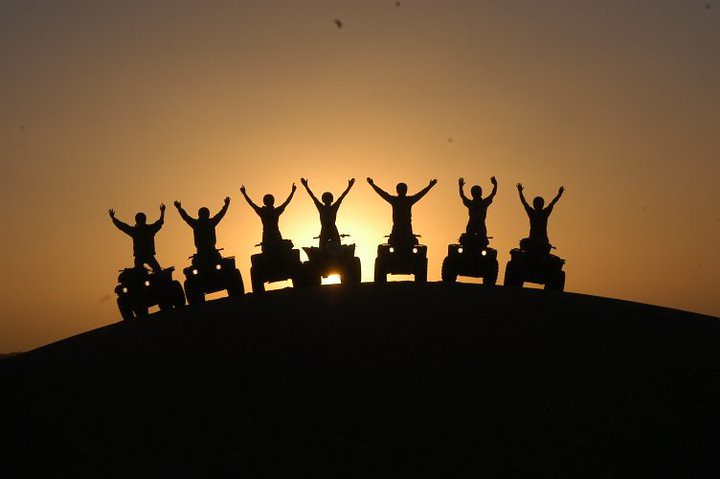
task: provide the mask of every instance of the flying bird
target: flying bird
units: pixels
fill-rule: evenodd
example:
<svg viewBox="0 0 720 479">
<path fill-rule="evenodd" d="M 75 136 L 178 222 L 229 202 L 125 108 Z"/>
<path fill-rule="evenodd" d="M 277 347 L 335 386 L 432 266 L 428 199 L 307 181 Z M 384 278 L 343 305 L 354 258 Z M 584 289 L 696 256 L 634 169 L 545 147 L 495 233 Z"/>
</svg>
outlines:
<svg viewBox="0 0 720 479">
<path fill-rule="evenodd" d="M 337 19 L 335 19 L 334 22 L 338 28 L 342 28 L 343 26 L 343 24 L 341 20 Z"/>
</svg>

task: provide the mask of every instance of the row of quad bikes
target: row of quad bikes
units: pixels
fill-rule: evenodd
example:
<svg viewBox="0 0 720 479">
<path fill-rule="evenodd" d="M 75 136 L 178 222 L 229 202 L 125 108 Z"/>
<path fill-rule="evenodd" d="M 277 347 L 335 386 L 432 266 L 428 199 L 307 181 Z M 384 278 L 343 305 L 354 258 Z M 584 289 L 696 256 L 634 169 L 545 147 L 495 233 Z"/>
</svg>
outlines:
<svg viewBox="0 0 720 479">
<path fill-rule="evenodd" d="M 183 269 L 185 278 L 184 286 L 172 278 L 174 267 L 155 273 L 144 268 L 128 268 L 120 271 L 116 288 L 117 302 L 122 318 L 128 320 L 147 316 L 150 307 L 157 306 L 162 311 L 183 307 L 187 303 L 191 305 L 204 302 L 206 294 L 225 290 L 230 297 L 242 296 L 245 292 L 243 280 L 233 257 L 222 257 L 218 249 L 215 256 L 207 257 L 191 255 L 191 265 Z M 301 262 L 300 253 L 288 239 L 276 245 L 263 248 L 263 252 L 251 256 L 251 268 L 250 273 L 253 293 L 265 292 L 265 283 L 290 280 L 294 287 L 320 286 L 322 279 L 333 274 L 339 275 L 342 284 L 359 284 L 361 280 L 361 261 L 355 255 L 355 244 L 329 243 L 322 247 L 304 247 L 309 261 Z M 545 289 L 563 291 L 565 283 L 564 260 L 550 253 L 550 248 L 539 250 L 521 242 L 521 247 L 513 249 L 505 270 L 504 285 L 510 287 L 522 287 L 526 281 L 543 285 Z M 497 251 L 483 241 L 461 235 L 459 243 L 448 245 L 448 253 L 442 264 L 442 282 L 454 283 L 459 276 L 481 278 L 484 285 L 496 285 L 498 276 Z M 375 262 L 374 281 L 381 284 L 387 283 L 387 274 L 412 274 L 416 283 L 427 283 L 427 247 L 415 241 L 404 244 L 380 244 Z"/>
</svg>

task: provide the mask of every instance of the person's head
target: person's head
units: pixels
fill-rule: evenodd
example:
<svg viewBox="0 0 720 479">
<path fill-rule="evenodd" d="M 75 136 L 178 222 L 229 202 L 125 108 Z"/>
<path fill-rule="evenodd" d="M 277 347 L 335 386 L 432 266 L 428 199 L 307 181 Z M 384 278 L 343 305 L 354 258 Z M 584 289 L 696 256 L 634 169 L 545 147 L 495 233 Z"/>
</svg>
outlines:
<svg viewBox="0 0 720 479">
<path fill-rule="evenodd" d="M 401 182 L 402 183 L 398 183 L 396 187 L 396 190 L 399 196 L 406 196 L 407 192 L 407 186 L 406 184 Z"/>
<path fill-rule="evenodd" d="M 274 206 L 274 202 L 275 200 L 273 195 L 271 194 L 267 194 L 263 196 L 263 204 L 267 207 L 272 207 Z"/>
<path fill-rule="evenodd" d="M 206 207 L 201 207 L 198 211 L 198 217 L 201 219 L 208 219 L 210 215 L 210 212 L 208 208 Z"/>
<path fill-rule="evenodd" d="M 533 199 L 533 206 L 536 210 L 540 210 L 543 209 L 544 205 L 544 200 L 542 197 L 538 196 Z"/>
<path fill-rule="evenodd" d="M 331 205 L 333 201 L 334 198 L 331 192 L 326 192 L 321 195 L 322 202 L 326 205 Z"/>
<path fill-rule="evenodd" d="M 482 188 L 478 185 L 474 185 L 471 189 L 471 195 L 473 199 L 480 199 L 482 196 Z"/>
<path fill-rule="evenodd" d="M 141 212 L 140 212 L 135 215 L 135 220 L 137 225 L 145 225 L 147 219 L 145 214 Z"/>
</svg>

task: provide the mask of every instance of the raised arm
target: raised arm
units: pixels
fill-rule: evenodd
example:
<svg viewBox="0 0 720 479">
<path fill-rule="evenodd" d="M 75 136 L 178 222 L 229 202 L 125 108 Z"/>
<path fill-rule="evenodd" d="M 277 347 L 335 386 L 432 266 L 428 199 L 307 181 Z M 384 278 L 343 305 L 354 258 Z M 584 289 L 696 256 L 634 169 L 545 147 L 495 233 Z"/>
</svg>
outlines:
<svg viewBox="0 0 720 479">
<path fill-rule="evenodd" d="M 245 186 L 243 184 L 240 189 L 241 192 L 243 196 L 247 202 L 253 209 L 259 216 L 261 213 L 261 208 L 256 205 L 249 197 L 246 192 Z"/>
<path fill-rule="evenodd" d="M 551 210 L 561 197 L 564 191 L 564 186 L 561 186 L 558 191 L 557 195 L 555 197 L 546 208 L 546 210 Z"/>
<path fill-rule="evenodd" d="M 527 202 L 524 196 L 523 189 L 524 189 L 523 184 L 519 183 L 516 185 L 518 190 L 521 202 L 525 210 L 529 213 L 532 209 Z"/>
<path fill-rule="evenodd" d="M 370 185 L 380 197 L 384 199 L 385 201 L 390 202 L 392 201 L 392 196 L 377 186 L 372 179 L 373 178 L 368 177 L 367 180 Z"/>
<path fill-rule="evenodd" d="M 297 188 L 295 184 L 293 182 L 291 192 L 288 197 L 277 209 L 279 214 L 282 214 L 292 199 L 295 192 Z"/>
<path fill-rule="evenodd" d="M 115 217 L 115 213 L 114 209 L 109 209 L 108 211 L 114 225 L 120 230 L 128 235 L 132 235 L 132 227 L 129 225 L 119 220 Z"/>
<path fill-rule="evenodd" d="M 420 191 L 414 195 L 413 194 L 410 198 L 413 204 L 420 200 L 422 197 L 426 195 L 435 184 L 437 184 L 437 179 L 434 179 L 429 182 L 428 186 L 427 186 Z"/>
<path fill-rule="evenodd" d="M 458 181 L 459 193 L 463 203 L 468 208 L 471 204 L 470 200 L 468 199 L 464 193 L 464 188 L 465 182 L 464 178 L 460 177 Z"/>
<path fill-rule="evenodd" d="M 351 178 L 348 182 L 348 186 L 347 187 L 334 204 L 334 206 L 339 206 L 344 199 L 347 195 L 354 184 L 355 182 L 355 178 Z"/>
<path fill-rule="evenodd" d="M 212 220 L 213 224 L 217 224 L 225 215 L 229 207 L 230 201 L 230 197 L 226 197 L 224 200 L 224 204 L 220 211 L 214 216 L 213 216 Z"/>
<path fill-rule="evenodd" d="M 194 221 L 193 220 L 182 207 L 181 202 L 176 200 L 175 202 L 174 200 L 174 205 L 177 209 L 181 217 L 188 225 L 192 226 Z"/>
<path fill-rule="evenodd" d="M 308 180 L 305 178 L 301 178 L 301 183 L 304 187 L 313 201 L 317 208 L 321 208 L 322 204 L 318 199 L 313 193 L 309 187 Z"/>
<path fill-rule="evenodd" d="M 490 179 L 491 183 L 493 184 L 493 188 L 490 194 L 485 200 L 488 204 L 491 203 L 497 192 L 497 188 L 498 186 L 496 178 L 493 175 Z"/>
<path fill-rule="evenodd" d="M 164 223 L 164 219 L 165 211 L 166 207 L 164 203 L 161 203 L 160 208 L 160 216 L 158 220 L 151 225 L 156 232 L 160 230 L 160 229 Z"/>
</svg>

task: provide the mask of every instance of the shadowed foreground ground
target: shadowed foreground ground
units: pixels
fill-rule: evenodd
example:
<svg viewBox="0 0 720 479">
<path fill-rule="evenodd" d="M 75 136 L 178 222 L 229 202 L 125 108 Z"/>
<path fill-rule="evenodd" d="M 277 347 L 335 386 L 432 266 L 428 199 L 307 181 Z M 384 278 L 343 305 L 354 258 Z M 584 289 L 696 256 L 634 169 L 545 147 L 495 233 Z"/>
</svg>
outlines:
<svg viewBox="0 0 720 479">
<path fill-rule="evenodd" d="M 158 476 L 201 475 L 215 471 L 251 475 L 374 477 L 514 475 L 597 477 L 717 477 L 720 467 L 717 450 L 720 440 L 720 319 L 683 312 L 588 296 L 465 285 L 417 287 L 407 282 L 380 287 L 367 283 L 357 288 L 324 287 L 317 291 L 279 291 L 235 301 L 225 299 L 144 321 L 110 325 L 0 362 L 2 460 L 0 477 L 44 471 L 66 476 Z"/>
</svg>

